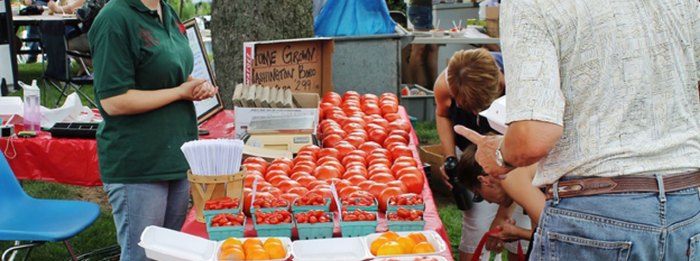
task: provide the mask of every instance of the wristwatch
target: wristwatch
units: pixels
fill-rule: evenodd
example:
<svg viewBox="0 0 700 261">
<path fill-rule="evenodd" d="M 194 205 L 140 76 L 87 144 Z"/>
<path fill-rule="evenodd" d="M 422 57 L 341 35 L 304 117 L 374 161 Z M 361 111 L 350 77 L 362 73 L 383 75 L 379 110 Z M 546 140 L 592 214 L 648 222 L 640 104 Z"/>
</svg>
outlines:
<svg viewBox="0 0 700 261">
<path fill-rule="evenodd" d="M 503 140 L 501 142 L 495 151 L 495 155 L 496 163 L 499 167 L 512 168 L 516 168 L 507 162 L 505 160 L 501 151 Z"/>
</svg>

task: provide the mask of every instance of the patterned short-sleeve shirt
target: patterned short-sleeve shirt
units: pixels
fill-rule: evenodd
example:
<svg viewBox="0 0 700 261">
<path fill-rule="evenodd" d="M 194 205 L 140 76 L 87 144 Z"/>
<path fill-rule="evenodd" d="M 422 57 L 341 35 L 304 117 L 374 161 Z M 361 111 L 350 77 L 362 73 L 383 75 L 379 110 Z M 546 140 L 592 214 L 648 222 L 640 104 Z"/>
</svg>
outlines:
<svg viewBox="0 0 700 261">
<path fill-rule="evenodd" d="M 700 99 L 698 93 L 698 83 L 700 67 L 700 6 L 697 0 L 675 0 L 667 1 L 645 0 L 508 0 L 501 7 L 501 36 L 508 89 L 507 101 L 508 107 L 507 122 L 532 120 L 548 122 L 563 126 L 563 136 L 548 156 L 541 161 L 533 184 L 538 186 L 552 183 L 563 176 L 605 176 L 667 174 L 681 173 L 700 169 Z"/>
</svg>

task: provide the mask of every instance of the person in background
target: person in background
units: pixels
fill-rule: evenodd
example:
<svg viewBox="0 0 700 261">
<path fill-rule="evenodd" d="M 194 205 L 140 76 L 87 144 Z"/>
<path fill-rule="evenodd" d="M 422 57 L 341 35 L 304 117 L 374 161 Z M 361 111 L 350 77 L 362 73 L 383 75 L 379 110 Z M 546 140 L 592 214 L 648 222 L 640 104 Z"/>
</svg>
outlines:
<svg viewBox="0 0 700 261">
<path fill-rule="evenodd" d="M 588 0 L 565 1 L 544 0 L 540 1 L 505 1 L 501 8 L 501 40 L 508 73 L 507 120 L 509 127 L 504 136 L 482 136 L 463 127 L 455 127 L 457 131 L 479 146 L 475 158 L 488 174 L 499 178 L 515 167 L 527 166 L 539 162 L 533 185 L 544 188 L 547 198 L 533 242 L 532 260 L 560 260 L 575 257 L 581 260 L 609 260 L 622 256 L 630 260 L 697 260 L 700 229 L 700 102 L 697 85 L 700 78 L 700 3 L 696 0 L 660 1 L 622 1 Z"/>
<path fill-rule="evenodd" d="M 496 228 L 501 230 L 486 247 L 489 250 L 500 252 L 503 246 L 503 242 L 510 242 L 504 245 L 511 258 L 508 260 L 517 260 L 517 243 L 512 241 L 520 240 L 524 250 L 529 252 L 532 235 L 539 219 L 540 214 L 544 206 L 545 198 L 543 192 L 533 186 L 523 186 L 523 184 L 530 184 L 536 171 L 536 165 L 515 169 L 503 180 L 487 175 L 475 160 L 474 155 L 476 151 L 476 146 L 472 144 L 467 147 L 463 153 L 457 166 L 458 174 L 463 184 L 479 198 L 491 203 L 500 205 L 498 211 L 491 225 L 491 229 Z"/>
<path fill-rule="evenodd" d="M 26 62 L 27 64 L 36 63 L 37 59 L 37 54 L 39 51 L 40 43 L 37 41 L 33 41 L 27 44 L 32 53 L 28 54 Z M 29 26 L 27 30 L 27 38 L 36 39 L 40 38 L 39 30 L 38 26 Z M 24 5 L 28 6 L 32 5 L 45 6 L 47 5 L 47 1 L 39 0 L 24 0 Z"/>
<path fill-rule="evenodd" d="M 78 26 L 74 25 L 66 25 L 66 37 L 69 50 L 74 50 L 82 52 L 90 52 L 89 45 L 87 38 L 87 32 L 82 32 Z M 77 9 L 81 7 L 84 4 L 85 0 L 73 0 L 65 5 L 61 5 L 54 1 L 48 1 L 47 7 L 55 13 L 53 14 L 75 14 Z"/>
<path fill-rule="evenodd" d="M 103 120 L 97 132 L 98 160 L 101 179 L 111 205 L 121 252 L 121 261 L 146 260 L 144 249 L 138 246 L 141 233 L 149 224 L 180 231 L 186 217 L 189 197 L 189 185 L 186 175 L 188 165 L 180 148 L 184 143 L 198 138 L 197 123 L 193 101 L 209 98 L 217 93 L 217 89 L 204 79 L 195 79 L 190 76 L 193 69 L 193 56 L 180 20 L 171 6 L 160 0 L 117 0 L 105 5 L 93 23 L 88 36 L 93 58 L 95 95 Z"/>
<path fill-rule="evenodd" d="M 410 54 L 408 60 L 408 73 L 406 83 L 414 83 L 425 87 L 429 89 L 433 89 L 433 83 L 429 81 L 436 78 L 437 70 L 437 53 L 438 45 L 414 44 L 411 45 Z M 432 4 L 432 0 L 409 0 L 407 8 L 407 15 L 410 22 L 413 26 L 413 31 L 429 31 L 433 29 Z"/>
<path fill-rule="evenodd" d="M 434 93 L 436 106 L 436 126 L 443 149 L 445 159 L 452 157 L 457 161 L 462 151 L 471 143 L 460 136 L 456 136 L 452 128 L 457 124 L 464 125 L 481 133 L 494 132 L 486 119 L 477 114 L 483 110 L 489 107 L 493 100 L 503 95 L 505 91 L 502 69 L 503 64 L 500 54 L 491 52 L 481 49 L 462 50 L 455 53 L 451 58 L 446 69 L 439 75 L 435 81 Z M 496 214 L 497 205 L 480 202 L 473 204 L 472 209 L 463 212 L 462 235 L 459 247 L 460 255 L 460 260 L 470 260 L 482 235 L 487 232 L 490 224 Z M 441 169 L 441 176 L 447 187 L 451 189 L 448 178 L 443 169 Z"/>
</svg>

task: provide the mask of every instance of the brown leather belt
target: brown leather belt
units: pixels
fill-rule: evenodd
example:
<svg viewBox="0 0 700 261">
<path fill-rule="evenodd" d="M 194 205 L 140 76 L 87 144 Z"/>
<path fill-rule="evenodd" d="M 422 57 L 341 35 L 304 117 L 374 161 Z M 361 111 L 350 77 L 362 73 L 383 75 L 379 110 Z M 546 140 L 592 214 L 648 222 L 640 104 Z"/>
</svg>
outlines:
<svg viewBox="0 0 700 261">
<path fill-rule="evenodd" d="M 562 181 L 558 182 L 558 194 L 560 198 L 594 195 L 615 193 L 634 192 L 659 192 L 659 188 L 656 178 L 652 176 L 623 176 L 619 177 L 599 177 L 578 179 Z M 700 187 L 700 171 L 693 173 L 663 177 L 664 192 L 671 192 L 694 187 Z M 544 191 L 548 200 L 553 198 L 553 185 L 547 185 Z"/>
</svg>

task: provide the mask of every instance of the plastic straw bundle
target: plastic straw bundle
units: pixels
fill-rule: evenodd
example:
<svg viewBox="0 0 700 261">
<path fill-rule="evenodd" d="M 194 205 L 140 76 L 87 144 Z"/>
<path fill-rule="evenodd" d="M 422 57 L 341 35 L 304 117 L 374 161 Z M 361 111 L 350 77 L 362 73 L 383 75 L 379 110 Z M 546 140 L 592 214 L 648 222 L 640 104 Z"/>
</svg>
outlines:
<svg viewBox="0 0 700 261">
<path fill-rule="evenodd" d="M 238 139 L 216 139 L 214 140 L 197 140 L 184 143 L 181 148 L 190 167 L 193 174 L 200 175 L 213 176 L 228 175 L 239 172 L 241 166 L 244 143 Z"/>
</svg>

